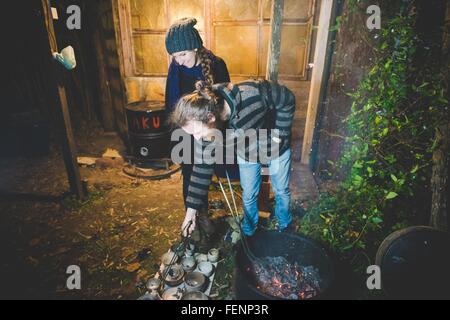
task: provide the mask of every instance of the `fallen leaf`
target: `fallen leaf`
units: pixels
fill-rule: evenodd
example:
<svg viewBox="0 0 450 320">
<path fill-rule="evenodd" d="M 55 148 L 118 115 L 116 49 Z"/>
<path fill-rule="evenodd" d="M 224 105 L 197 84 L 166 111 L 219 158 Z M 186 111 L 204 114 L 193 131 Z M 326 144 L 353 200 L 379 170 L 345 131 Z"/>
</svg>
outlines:
<svg viewBox="0 0 450 320">
<path fill-rule="evenodd" d="M 79 165 L 82 165 L 91 166 L 95 165 L 97 158 L 87 157 L 77 157 L 77 161 Z"/>
<path fill-rule="evenodd" d="M 138 278 L 143 279 L 144 277 L 145 279 L 148 274 L 148 271 L 146 270 L 140 270 L 138 273 Z"/>
<path fill-rule="evenodd" d="M 140 268 L 141 266 L 141 264 L 137 262 L 132 264 L 131 264 L 127 266 L 126 270 L 129 272 L 134 272 Z"/>
<path fill-rule="evenodd" d="M 102 156 L 102 157 L 107 158 L 122 158 L 118 151 L 114 149 L 108 148 L 107 149 Z"/>
<path fill-rule="evenodd" d="M 59 248 L 53 252 L 48 255 L 51 257 L 65 253 L 69 251 L 71 249 L 66 247 L 65 247 L 61 247 Z"/>
</svg>

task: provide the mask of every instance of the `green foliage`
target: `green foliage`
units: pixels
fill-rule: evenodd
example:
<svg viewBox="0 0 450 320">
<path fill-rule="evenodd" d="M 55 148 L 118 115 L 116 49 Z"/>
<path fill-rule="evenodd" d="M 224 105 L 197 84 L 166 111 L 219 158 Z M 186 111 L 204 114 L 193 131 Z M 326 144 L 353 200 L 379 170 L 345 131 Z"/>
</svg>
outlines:
<svg viewBox="0 0 450 320">
<path fill-rule="evenodd" d="M 81 201 L 76 198 L 76 196 L 70 196 L 63 199 L 62 204 L 65 208 L 72 210 L 78 210 L 82 208 L 87 208 L 91 205 L 100 200 L 104 197 L 104 192 L 96 190 L 89 192 L 87 199 L 85 201 Z"/>
<path fill-rule="evenodd" d="M 335 193 L 322 195 L 318 202 L 311 208 L 302 223 L 301 232 L 308 234 L 326 243 L 343 258 L 351 260 L 356 269 L 369 263 L 381 241 L 391 232 L 397 229 L 426 220 L 431 194 L 429 184 L 431 173 L 431 158 L 434 147 L 434 130 L 443 118 L 444 111 L 447 106 L 446 93 L 443 89 L 442 77 L 433 63 L 421 63 L 416 59 L 420 41 L 413 30 L 417 16 L 410 14 L 397 16 L 386 22 L 375 48 L 377 58 L 369 72 L 356 91 L 349 94 L 352 99 L 351 113 L 347 119 L 348 137 L 340 161 L 332 166 L 348 173 L 345 179 L 339 185 Z"/>
</svg>

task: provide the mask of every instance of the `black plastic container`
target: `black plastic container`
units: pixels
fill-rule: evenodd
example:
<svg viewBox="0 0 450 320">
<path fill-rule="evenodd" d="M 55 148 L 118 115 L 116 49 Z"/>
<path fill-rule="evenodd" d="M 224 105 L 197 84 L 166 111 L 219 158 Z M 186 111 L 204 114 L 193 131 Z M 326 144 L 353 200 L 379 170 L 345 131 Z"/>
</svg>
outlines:
<svg viewBox="0 0 450 320">
<path fill-rule="evenodd" d="M 427 226 L 414 226 L 394 232 L 385 239 L 377 252 L 376 263 L 381 268 L 382 280 L 382 286 L 389 299 L 446 299 L 450 299 L 450 255 L 448 248 L 450 241 L 450 235 L 446 232 L 440 231 Z"/>
</svg>

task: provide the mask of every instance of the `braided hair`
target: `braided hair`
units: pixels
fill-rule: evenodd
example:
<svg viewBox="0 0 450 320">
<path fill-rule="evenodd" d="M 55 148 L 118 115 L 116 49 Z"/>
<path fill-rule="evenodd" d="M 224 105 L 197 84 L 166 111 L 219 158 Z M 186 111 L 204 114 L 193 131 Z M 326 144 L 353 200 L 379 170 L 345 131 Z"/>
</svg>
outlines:
<svg viewBox="0 0 450 320">
<path fill-rule="evenodd" d="M 202 47 L 198 49 L 197 53 L 200 63 L 202 70 L 203 75 L 207 84 L 211 86 L 214 84 L 214 78 L 212 70 L 212 60 L 209 52 L 206 48 L 202 46 Z"/>
</svg>

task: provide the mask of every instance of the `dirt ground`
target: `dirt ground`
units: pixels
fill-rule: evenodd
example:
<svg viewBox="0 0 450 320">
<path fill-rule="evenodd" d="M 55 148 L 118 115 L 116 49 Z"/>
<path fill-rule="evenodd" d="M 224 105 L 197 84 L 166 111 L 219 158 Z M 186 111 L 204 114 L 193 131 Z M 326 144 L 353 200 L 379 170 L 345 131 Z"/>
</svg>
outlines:
<svg viewBox="0 0 450 320">
<path fill-rule="evenodd" d="M 14 157 L 0 157 L 0 298 L 57 299 L 136 299 L 145 293 L 144 283 L 158 271 L 161 256 L 175 243 L 180 241 L 180 228 L 184 215 L 184 208 L 182 196 L 182 177 L 180 171 L 163 180 L 149 180 L 133 178 L 124 173 L 122 164 L 110 161 L 103 165 L 80 167 L 81 178 L 87 180 L 89 199 L 82 203 L 69 195 L 69 184 L 58 140 L 53 137 L 49 156 L 28 158 Z M 210 242 L 210 247 L 220 248 L 223 259 L 219 263 L 211 295 L 212 299 L 233 299 L 234 247 L 223 240 L 225 233 L 230 229 L 226 219 L 229 215 L 225 209 L 209 210 L 217 229 L 215 236 Z M 104 132 L 99 124 L 94 121 L 87 122 L 75 113 L 72 119 L 79 156 L 101 157 L 108 148 L 116 150 L 122 155 L 126 154 L 125 146 L 117 134 Z M 68 277 L 67 268 L 75 264 L 81 268 L 81 290 L 68 290 L 66 284 Z M 313 188 L 302 180 L 293 186 L 293 197 L 297 194 L 309 196 Z M 305 199 L 293 199 L 291 208 L 296 220 L 304 211 Z M 223 200 L 223 194 L 214 182 L 209 191 L 209 201 Z M 262 226 L 273 229 L 274 225 L 269 219 L 260 219 Z M 238 207 L 241 201 L 238 197 Z"/>
<path fill-rule="evenodd" d="M 69 188 L 62 156 L 56 143 L 52 148 L 49 156 L 34 158 L 0 158 L 0 251 L 2 256 L 0 266 L 0 298 L 65 299 L 136 299 L 145 292 L 142 286 L 148 278 L 154 275 L 158 269 L 161 255 L 169 249 L 171 245 L 180 240 L 180 227 L 184 214 L 181 173 L 179 172 L 164 180 L 154 181 L 132 178 L 124 174 L 121 167 L 80 167 L 82 179 L 88 179 L 89 199 L 82 203 L 67 194 Z M 103 133 L 98 127 L 77 129 L 78 150 L 81 155 L 99 156 L 108 146 L 123 152 L 123 145 L 117 136 Z M 81 268 L 81 290 L 70 291 L 66 288 L 67 268 L 74 264 Z M 224 274 L 216 278 L 221 282 L 215 284 L 215 297 L 220 298 L 229 296 L 230 285 L 224 283 L 231 280 L 231 276 Z M 226 229 L 223 219 L 226 214 L 218 212 L 214 219 L 220 231 L 217 236 L 217 246 L 220 246 L 221 238 Z M 232 268 L 232 262 L 226 248 L 221 248 L 228 260 L 224 267 Z M 220 198 L 218 191 L 212 191 L 209 199 Z M 231 269 L 222 271 L 231 275 Z"/>
</svg>

